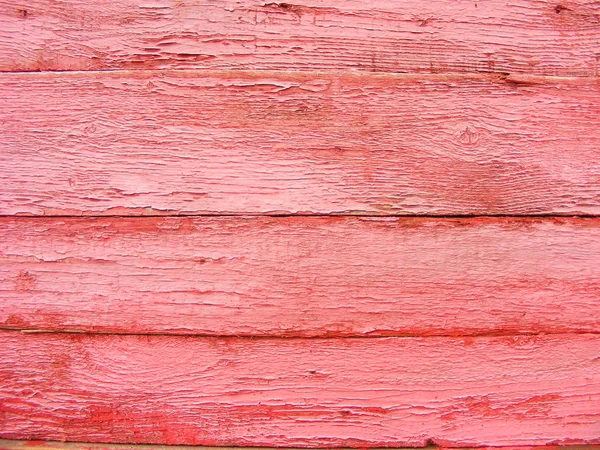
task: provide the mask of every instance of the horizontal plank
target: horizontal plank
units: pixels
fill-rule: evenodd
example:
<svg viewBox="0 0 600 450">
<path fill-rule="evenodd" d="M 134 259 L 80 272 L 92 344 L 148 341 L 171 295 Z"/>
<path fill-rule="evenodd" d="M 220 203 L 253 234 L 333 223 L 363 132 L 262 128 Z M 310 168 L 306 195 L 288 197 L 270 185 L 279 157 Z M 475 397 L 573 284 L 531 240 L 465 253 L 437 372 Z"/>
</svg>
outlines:
<svg viewBox="0 0 600 450">
<path fill-rule="evenodd" d="M 318 446 L 421 446 L 433 441 L 446 446 L 574 444 L 600 444 L 600 335 L 562 335 L 527 337 L 330 339 L 271 339 L 209 338 L 166 336 L 131 336 L 24 333 L 0 331 L 2 425 L 0 437 L 104 442 L 219 445 Z"/>
<path fill-rule="evenodd" d="M 32 450 L 32 446 L 37 450 L 239 450 L 250 449 L 247 447 L 218 447 L 196 446 L 172 446 L 145 444 L 122 444 L 100 443 L 80 443 L 68 442 L 24 440 L 16 440 L 0 439 L 0 450 Z M 545 445 L 543 446 L 490 447 L 462 448 L 456 450 L 571 450 L 600 450 L 600 445 Z M 276 447 L 250 447 L 254 450 L 274 450 Z M 443 449 L 444 447 L 439 446 L 421 447 L 430 450 Z M 416 447 L 410 447 L 402 449 L 407 450 L 413 449 Z M 299 450 L 299 448 L 295 448 L 286 447 L 292 450 Z M 389 448 L 389 450 L 402 450 L 397 449 Z"/>
<path fill-rule="evenodd" d="M 366 3 L 359 0 L 306 0 L 299 3 L 290 3 L 250 0 L 224 0 L 205 2 L 198 0 L 163 0 L 148 2 L 133 0 L 97 0 L 93 2 L 63 0 L 58 4 L 52 0 L 1 0 L 0 5 L 0 71 L 83 70 L 170 68 L 326 70 L 335 69 L 394 72 L 498 72 L 596 76 L 598 72 L 600 48 L 600 5 L 592 0 L 506 2 L 502 0 L 429 2 L 425 0 L 376 0 Z"/>
<path fill-rule="evenodd" d="M 518 219 L 496 218 L 465 219 L 337 218 L 294 217 L 205 218 L 115 218 L 81 219 L 5 218 L 0 221 L 0 326 L 5 328 L 120 333 L 155 333 L 262 336 L 461 335 L 524 333 L 600 332 L 600 219 Z"/>
<path fill-rule="evenodd" d="M 0 110 L 2 151 L 0 155 L 0 214 L 64 215 L 218 213 L 297 213 L 452 214 L 600 214 L 600 84 L 594 79 L 500 78 L 487 76 L 423 76 L 224 72 L 136 72 L 120 73 L 3 74 L 0 78 Z"/>
</svg>

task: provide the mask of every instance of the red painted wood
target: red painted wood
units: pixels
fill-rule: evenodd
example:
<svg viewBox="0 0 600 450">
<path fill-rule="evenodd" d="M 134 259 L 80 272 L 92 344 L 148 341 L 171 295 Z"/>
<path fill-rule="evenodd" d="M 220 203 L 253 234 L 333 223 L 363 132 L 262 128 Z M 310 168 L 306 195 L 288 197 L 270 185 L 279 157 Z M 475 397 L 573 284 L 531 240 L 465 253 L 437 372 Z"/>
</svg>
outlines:
<svg viewBox="0 0 600 450">
<path fill-rule="evenodd" d="M 503 0 L 435 2 L 423 0 L 402 1 L 398 0 L 309 0 L 291 3 L 250 0 L 227 0 L 204 2 L 197 0 L 96 0 L 92 2 L 40 0 L 1 0 L 0 5 L 0 71 L 137 69 L 142 68 L 184 68 L 320 70 L 341 69 L 394 72 L 498 72 L 597 76 L 600 50 L 599 3 L 593 0 L 520 1 L 511 3 Z"/>
<path fill-rule="evenodd" d="M 331 339 L 224 339 L 180 337 L 0 333 L 0 398 L 2 403 L 0 437 L 13 438 L 181 444 L 300 446 L 420 446 L 431 440 L 447 446 L 484 445 L 528 445 L 552 443 L 600 444 L 600 335 L 574 335 L 523 337 Z"/>
<path fill-rule="evenodd" d="M 39 450 L 150 450 L 190 450 L 197 449 L 197 446 L 176 446 L 129 444 L 91 443 L 83 443 L 61 442 L 33 440 L 12 440 L 0 439 L 0 449 L 5 450 L 23 450 L 35 447 Z M 484 447 L 468 448 L 463 448 L 460 450 L 572 450 L 600 450 L 600 445 L 545 445 L 541 446 Z M 248 447 L 215 447 L 203 446 L 202 449 L 209 450 L 240 450 Z M 426 448 L 432 450 L 436 449 L 457 448 L 451 447 L 431 446 Z M 274 449 L 271 447 L 252 447 L 261 450 Z M 403 449 L 394 449 L 397 450 L 407 450 L 415 447 L 410 447 Z M 289 447 L 287 447 L 293 450 L 299 450 Z"/>
<path fill-rule="evenodd" d="M 448 335 L 514 333 L 600 332 L 600 219 L 518 219 L 496 218 L 475 219 L 260 218 L 208 218 L 1 219 L 0 229 L 0 326 L 13 328 L 140 333 L 175 333 L 221 335 L 330 336 L 382 335 Z"/>
<path fill-rule="evenodd" d="M 33 440 L 12 440 L 0 439 L 0 450 L 32 450 L 32 446 L 36 450 L 198 450 L 197 446 L 175 446 L 153 445 L 125 444 L 95 443 L 83 443 L 61 442 Z M 543 446 L 524 446 L 502 447 L 477 447 L 478 450 L 600 450 L 600 445 L 545 445 Z M 200 450 L 241 450 L 247 447 L 212 447 L 204 446 Z M 434 447 L 424 447 L 429 450 L 440 449 L 445 449 L 445 447 Z M 269 450 L 274 448 L 264 447 L 252 447 L 261 450 Z M 463 448 L 459 450 L 475 450 L 475 448 Z M 395 449 L 398 450 L 407 450 L 411 448 Z"/>
<path fill-rule="evenodd" d="M 310 73 L 140 72 L 129 73 L 4 74 L 0 77 L 1 129 L 0 174 L 4 188 L 0 192 L 0 214 L 174 214 L 183 213 L 362 212 L 388 214 L 600 214 L 600 85 L 596 80 L 446 76 L 340 75 Z"/>
</svg>

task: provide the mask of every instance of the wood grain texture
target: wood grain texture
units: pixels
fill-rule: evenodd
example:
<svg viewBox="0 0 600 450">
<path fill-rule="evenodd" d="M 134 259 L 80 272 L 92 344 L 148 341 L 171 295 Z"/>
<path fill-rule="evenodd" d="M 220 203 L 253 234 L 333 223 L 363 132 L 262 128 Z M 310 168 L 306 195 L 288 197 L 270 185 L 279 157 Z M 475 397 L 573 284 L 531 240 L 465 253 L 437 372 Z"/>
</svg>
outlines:
<svg viewBox="0 0 600 450">
<path fill-rule="evenodd" d="M 32 450 L 33 447 L 36 450 L 240 450 L 247 449 L 247 447 L 225 447 L 157 445 L 147 444 L 122 444 L 100 443 L 83 443 L 48 441 L 24 440 L 16 440 L 0 439 L 0 450 Z M 459 450 L 572 450 L 600 450 L 600 445 L 545 445 L 542 446 L 488 447 L 464 448 Z M 427 450 L 436 450 L 446 448 L 441 446 L 420 447 Z M 276 448 L 270 447 L 252 447 L 252 449 L 261 450 L 273 450 Z M 409 448 L 397 449 L 390 448 L 390 450 L 407 450 L 415 448 L 410 446 Z M 286 447 L 292 450 L 299 450 L 299 448 Z"/>
<path fill-rule="evenodd" d="M 0 79 L 0 111 L 2 151 L 0 155 L 0 214 L 100 214 L 290 213 L 451 214 L 600 214 L 600 83 L 591 79 L 554 79 L 530 77 L 371 75 L 329 74 L 136 71 L 127 73 L 4 74 Z"/>
<path fill-rule="evenodd" d="M 166 0 L 148 1 L 126 0 L 97 0 L 91 3 L 72 0 L 1 0 L 0 5 L 0 71 L 12 71 L 169 68 L 324 70 L 341 69 L 388 72 L 497 72 L 597 76 L 600 57 L 600 5 L 593 0 L 540 1 L 466 0 L 447 2 L 373 0 L 367 3 L 357 0 L 309 0 L 291 3 L 250 0 L 223 0 L 207 2 L 196 0 Z"/>
<path fill-rule="evenodd" d="M 528 333 L 600 332 L 600 219 L 517 219 L 495 218 L 465 219 L 335 218 L 293 217 L 206 218 L 123 218 L 79 219 L 5 218 L 0 221 L 0 322 L 4 328 L 133 333 L 156 333 L 263 336 L 458 335 Z"/>
<path fill-rule="evenodd" d="M 0 358 L 3 362 L 0 379 L 1 417 L 0 437 L 11 438 L 212 445 L 327 446 L 421 446 L 432 440 L 447 446 L 491 445 L 528 445 L 552 443 L 600 444 L 600 335 L 564 335 L 528 337 L 330 339 L 224 339 L 189 337 L 44 334 L 0 332 Z"/>
</svg>

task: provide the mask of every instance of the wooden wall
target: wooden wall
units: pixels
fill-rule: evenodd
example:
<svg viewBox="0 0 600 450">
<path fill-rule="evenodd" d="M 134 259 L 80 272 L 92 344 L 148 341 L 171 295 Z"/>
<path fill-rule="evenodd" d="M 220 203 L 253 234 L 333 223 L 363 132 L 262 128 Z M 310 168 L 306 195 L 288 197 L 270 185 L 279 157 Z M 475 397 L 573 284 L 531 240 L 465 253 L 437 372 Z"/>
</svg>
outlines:
<svg viewBox="0 0 600 450">
<path fill-rule="evenodd" d="M 0 0 L 0 438 L 134 444 L 294 447 L 468 447 L 600 444 L 600 3 L 595 0 L 439 0 L 306 0 L 296 4 L 251 0 Z M 97 446 L 41 444 L 51 450 L 86 450 Z M 0 448 L 19 450 L 35 444 L 1 441 Z"/>
</svg>

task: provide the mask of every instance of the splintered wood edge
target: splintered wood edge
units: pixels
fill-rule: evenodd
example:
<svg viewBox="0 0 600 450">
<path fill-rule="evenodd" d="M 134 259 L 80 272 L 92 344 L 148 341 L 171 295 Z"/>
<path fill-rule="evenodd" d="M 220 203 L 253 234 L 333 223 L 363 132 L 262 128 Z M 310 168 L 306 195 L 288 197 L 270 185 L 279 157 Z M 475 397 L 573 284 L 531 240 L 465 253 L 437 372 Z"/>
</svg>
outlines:
<svg viewBox="0 0 600 450">
<path fill-rule="evenodd" d="M 116 450 L 193 450 L 240 450 L 244 449 L 261 450 L 272 450 L 276 447 L 222 447 L 200 446 L 155 445 L 141 444 L 121 444 L 99 443 L 63 442 L 32 440 L 12 440 L 0 439 L 0 450 Z M 468 447 L 456 448 L 456 450 L 481 450 L 485 449 L 496 450 L 600 450 L 600 445 L 542 445 L 538 446 L 482 447 Z M 428 450 L 432 450 L 446 448 L 452 448 L 432 445 L 427 447 L 421 447 L 421 449 Z M 387 448 L 386 450 L 413 450 L 412 446 L 411 448 Z M 290 447 L 286 450 L 305 450 L 300 448 L 294 448 Z M 372 449 L 375 450 L 382 450 L 384 449 Z"/>
</svg>

